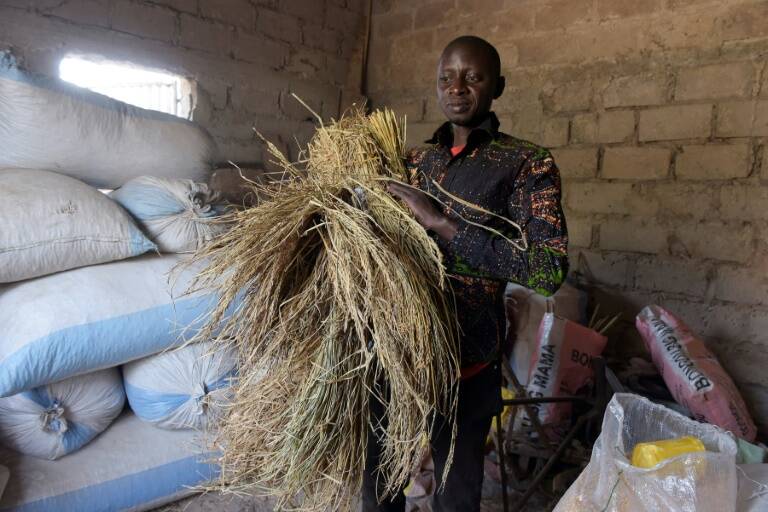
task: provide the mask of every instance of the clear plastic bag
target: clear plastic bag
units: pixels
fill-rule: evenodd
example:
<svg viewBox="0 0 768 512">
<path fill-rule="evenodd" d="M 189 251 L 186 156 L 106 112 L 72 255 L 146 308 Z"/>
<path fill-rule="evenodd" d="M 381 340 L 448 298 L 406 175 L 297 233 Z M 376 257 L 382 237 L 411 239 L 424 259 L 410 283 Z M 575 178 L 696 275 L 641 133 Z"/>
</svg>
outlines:
<svg viewBox="0 0 768 512">
<path fill-rule="evenodd" d="M 630 394 L 615 394 L 608 406 L 603 421 L 601 433 L 594 447 L 590 462 L 555 508 L 555 512 L 652 512 L 730 512 L 736 510 L 737 480 L 735 460 L 737 449 L 733 436 L 712 425 L 699 423 L 639 396 Z M 637 443 L 682 437 L 692 436 L 702 440 L 707 452 L 689 453 L 666 460 L 648 470 L 631 466 L 628 456 Z"/>
</svg>

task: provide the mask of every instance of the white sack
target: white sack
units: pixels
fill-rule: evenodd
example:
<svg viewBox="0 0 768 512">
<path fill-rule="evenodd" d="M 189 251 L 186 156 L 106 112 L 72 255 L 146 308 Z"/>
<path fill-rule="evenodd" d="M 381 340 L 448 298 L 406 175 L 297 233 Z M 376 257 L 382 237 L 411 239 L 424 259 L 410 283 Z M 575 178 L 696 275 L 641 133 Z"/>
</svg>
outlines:
<svg viewBox="0 0 768 512">
<path fill-rule="evenodd" d="M 178 253 L 193 252 L 226 230 L 226 226 L 215 218 L 226 211 L 226 205 L 218 200 L 218 194 L 210 190 L 206 184 L 182 179 L 167 179 L 149 176 L 143 176 L 130 181 L 109 195 L 131 214 L 149 238 L 156 243 L 162 253 Z"/>
<path fill-rule="evenodd" d="M 96 189 L 70 177 L 47 171 L 19 169 L 0 169 L 0 283 L 24 280 L 69 269 L 127 258 L 156 249 L 155 245 L 143 235 L 132 219 L 120 206 Z"/>
<path fill-rule="evenodd" d="M 101 435 L 81 450 L 56 461 L 48 461 L 22 455 L 0 448 L 0 460 L 10 468 L 11 475 L 5 492 L 0 501 L 0 512 L 135 512 L 151 510 L 199 491 L 195 486 L 206 484 L 218 475 L 218 467 L 210 462 L 216 454 L 210 452 L 194 431 L 171 431 L 158 429 L 140 420 L 127 410 Z"/>
<path fill-rule="evenodd" d="M 533 356 L 538 346 L 538 329 L 545 312 L 551 312 L 560 317 L 583 325 L 586 307 L 586 298 L 585 293 L 565 282 L 552 297 L 546 297 L 526 287 L 513 283 L 508 283 L 505 292 L 506 311 L 514 330 L 515 340 L 510 362 L 515 375 L 523 386 L 527 385 L 529 368 Z"/>
<path fill-rule="evenodd" d="M 123 368 L 126 392 L 130 406 L 137 416 L 161 428 L 174 429 L 203 429 L 220 414 L 223 405 L 231 400 L 231 384 L 236 372 L 236 350 L 232 347 L 215 349 L 211 342 L 193 344 L 126 364 Z"/>
<path fill-rule="evenodd" d="M 110 368 L 59 382 L 0 399 L 0 443 L 18 452 L 44 459 L 54 460 L 78 450 L 107 428 L 123 409 L 125 398 L 121 376 L 118 368 Z"/>
<path fill-rule="evenodd" d="M 54 78 L 19 70 L 9 55 L 0 53 L 0 168 L 9 167 L 52 170 L 75 177 L 100 188 L 115 189 L 132 178 L 145 174 L 151 169 L 153 173 L 164 176 L 205 181 L 212 169 L 216 154 L 216 147 L 211 137 L 197 124 L 171 115 L 132 106 Z"/>
<path fill-rule="evenodd" d="M 737 495 L 736 443 L 731 435 L 714 426 L 697 422 L 639 396 L 630 394 L 616 394 L 608 405 L 603 421 L 601 433 L 593 449 L 590 462 L 557 505 L 553 512 L 732 512 L 736 509 Z M 634 447 L 639 443 L 677 438 L 691 435 L 702 441 L 707 451 L 685 454 L 665 460 L 651 468 L 643 469 L 631 465 L 629 458 Z"/>
<path fill-rule="evenodd" d="M 188 258 L 176 255 L 153 255 L 72 270 L 0 288 L 0 396 L 7 396 L 29 389 L 74 376 L 118 365 L 181 345 L 195 335 L 216 303 L 216 293 L 210 290 L 188 295 L 189 284 L 205 263 L 184 266 Z"/>
</svg>

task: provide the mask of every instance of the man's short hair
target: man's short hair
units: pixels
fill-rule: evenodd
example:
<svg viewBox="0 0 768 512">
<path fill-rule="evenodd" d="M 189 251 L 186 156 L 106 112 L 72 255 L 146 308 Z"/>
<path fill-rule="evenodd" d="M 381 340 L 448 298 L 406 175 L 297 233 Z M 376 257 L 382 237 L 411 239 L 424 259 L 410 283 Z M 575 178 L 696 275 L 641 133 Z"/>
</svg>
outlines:
<svg viewBox="0 0 768 512">
<path fill-rule="evenodd" d="M 444 55 L 448 50 L 458 46 L 471 46 L 480 49 L 488 54 L 491 59 L 493 70 L 498 78 L 501 74 L 501 65 L 499 53 L 494 46 L 484 39 L 471 35 L 465 35 L 463 36 L 459 36 L 448 43 L 443 51 Z"/>
</svg>

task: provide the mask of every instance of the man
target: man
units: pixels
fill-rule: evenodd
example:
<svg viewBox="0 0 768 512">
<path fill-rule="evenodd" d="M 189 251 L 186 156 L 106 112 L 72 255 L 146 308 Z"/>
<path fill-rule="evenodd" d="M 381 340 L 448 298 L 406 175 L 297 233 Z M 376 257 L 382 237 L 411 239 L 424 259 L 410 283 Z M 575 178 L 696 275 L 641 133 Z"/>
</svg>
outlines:
<svg viewBox="0 0 768 512">
<path fill-rule="evenodd" d="M 433 235 L 445 258 L 456 300 L 460 334 L 461 375 L 454 460 L 444 484 L 444 492 L 435 495 L 434 512 L 454 511 L 469 512 L 479 511 L 483 473 L 484 444 L 492 418 L 500 408 L 500 374 L 497 362 L 504 325 L 503 295 L 506 281 L 516 282 L 547 295 L 556 292 L 567 272 L 567 230 L 561 206 L 559 173 L 549 152 L 533 144 L 499 132 L 499 122 L 491 110 L 491 103 L 503 93 L 505 80 L 500 73 L 500 60 L 497 50 L 485 40 L 472 36 L 463 36 L 449 43 L 441 55 L 438 66 L 437 93 L 439 104 L 448 121 L 436 131 L 428 148 L 410 151 L 407 164 L 420 188 L 440 198 L 440 205 L 420 191 L 396 184 L 390 185 L 390 192 L 400 198 L 413 212 L 417 220 Z M 363 490 L 363 511 L 404 511 L 403 495 L 377 505 L 376 471 L 379 451 L 376 435 L 370 434 Z M 437 482 L 440 486 L 451 439 L 450 428 L 442 427 L 431 441 Z M 371 409 L 373 417 L 379 420 L 383 407 L 375 401 Z M 488 212 L 504 217 L 520 226 L 523 236 L 513 225 Z M 460 202 L 442 193 L 441 189 L 464 201 Z M 522 238 L 528 246 L 511 243 Z"/>
</svg>

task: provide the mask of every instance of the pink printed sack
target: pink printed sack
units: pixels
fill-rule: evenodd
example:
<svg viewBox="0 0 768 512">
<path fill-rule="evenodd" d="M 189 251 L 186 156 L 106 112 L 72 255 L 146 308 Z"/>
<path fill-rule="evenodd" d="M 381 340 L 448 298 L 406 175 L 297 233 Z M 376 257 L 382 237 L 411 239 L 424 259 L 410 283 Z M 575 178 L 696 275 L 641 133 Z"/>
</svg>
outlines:
<svg viewBox="0 0 768 512">
<path fill-rule="evenodd" d="M 636 317 L 636 326 L 642 336 L 655 364 L 676 401 L 690 410 L 699 421 L 707 422 L 725 429 L 750 442 L 754 440 L 756 435 L 756 427 L 736 386 L 714 356 L 680 319 L 660 306 L 652 305 L 643 309 Z"/>
<path fill-rule="evenodd" d="M 548 312 L 542 318 L 538 332 L 538 344 L 530 363 L 527 392 L 530 397 L 554 397 L 575 395 L 593 380 L 594 374 L 591 365 L 592 358 L 601 355 L 607 342 L 606 337 L 591 329 Z M 555 425 L 569 418 L 571 411 L 571 403 L 551 403 L 531 406 L 538 412 L 538 418 L 542 425 Z M 531 422 L 523 411 L 518 417 L 516 428 L 530 428 Z"/>
</svg>

